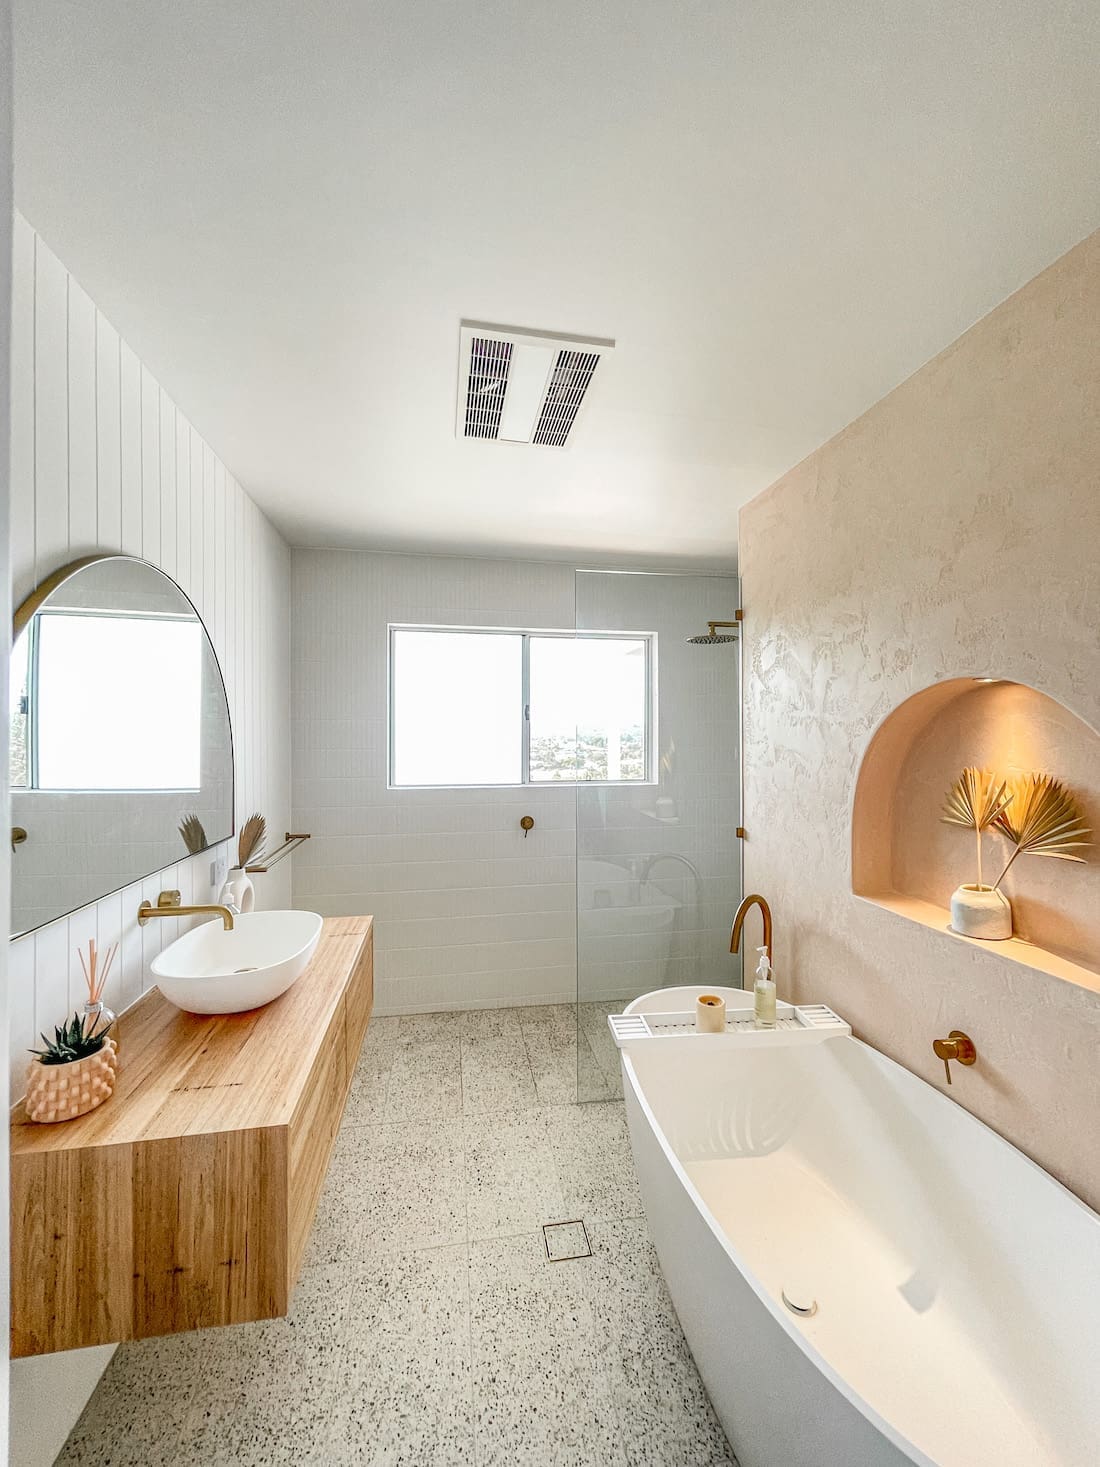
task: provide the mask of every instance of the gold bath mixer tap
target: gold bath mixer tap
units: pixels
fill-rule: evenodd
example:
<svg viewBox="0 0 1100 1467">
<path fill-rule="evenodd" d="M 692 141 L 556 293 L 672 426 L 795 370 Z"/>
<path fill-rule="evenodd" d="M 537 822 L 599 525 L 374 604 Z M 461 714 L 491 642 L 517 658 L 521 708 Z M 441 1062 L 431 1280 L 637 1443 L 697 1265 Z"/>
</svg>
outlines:
<svg viewBox="0 0 1100 1467">
<path fill-rule="evenodd" d="M 769 904 L 761 894 L 749 894 L 741 903 L 734 917 L 731 935 L 730 953 L 738 953 L 745 919 L 750 909 L 755 905 L 760 908 L 763 924 L 763 944 L 766 949 L 770 967 L 773 959 L 772 944 L 772 916 Z"/>
</svg>

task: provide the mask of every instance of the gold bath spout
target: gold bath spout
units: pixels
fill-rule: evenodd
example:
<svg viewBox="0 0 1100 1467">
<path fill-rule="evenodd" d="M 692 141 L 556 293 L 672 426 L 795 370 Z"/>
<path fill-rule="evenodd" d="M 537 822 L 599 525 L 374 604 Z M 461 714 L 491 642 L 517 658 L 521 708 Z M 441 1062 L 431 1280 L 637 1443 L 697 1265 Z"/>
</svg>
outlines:
<svg viewBox="0 0 1100 1467">
<path fill-rule="evenodd" d="M 205 914 L 216 914 L 222 918 L 225 931 L 234 929 L 234 913 L 229 907 L 221 904 L 181 905 L 181 894 L 179 890 L 163 891 L 159 894 L 156 907 L 146 899 L 139 905 L 138 922 L 142 927 L 153 917 L 178 917 Z"/>
<path fill-rule="evenodd" d="M 739 951 L 742 932 L 746 915 L 754 905 L 760 907 L 763 923 L 763 944 L 766 950 L 770 966 L 773 958 L 772 945 L 772 917 L 769 904 L 761 894 L 749 894 L 741 903 L 734 918 L 731 935 L 730 952 L 735 954 Z"/>
</svg>

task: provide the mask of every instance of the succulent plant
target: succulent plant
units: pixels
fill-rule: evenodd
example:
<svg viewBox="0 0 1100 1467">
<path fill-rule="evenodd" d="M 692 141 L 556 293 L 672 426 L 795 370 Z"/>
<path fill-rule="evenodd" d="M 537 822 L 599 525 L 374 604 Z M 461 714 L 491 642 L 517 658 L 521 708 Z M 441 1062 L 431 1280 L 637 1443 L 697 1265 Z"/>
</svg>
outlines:
<svg viewBox="0 0 1100 1467">
<path fill-rule="evenodd" d="M 40 1035 L 46 1048 L 31 1051 L 43 1065 L 61 1065 L 83 1059 L 100 1051 L 104 1045 L 110 1025 L 93 1032 L 85 1028 L 86 1015 L 76 1013 L 64 1026 L 55 1028 L 55 1038 L 51 1042 L 45 1034 Z"/>
</svg>

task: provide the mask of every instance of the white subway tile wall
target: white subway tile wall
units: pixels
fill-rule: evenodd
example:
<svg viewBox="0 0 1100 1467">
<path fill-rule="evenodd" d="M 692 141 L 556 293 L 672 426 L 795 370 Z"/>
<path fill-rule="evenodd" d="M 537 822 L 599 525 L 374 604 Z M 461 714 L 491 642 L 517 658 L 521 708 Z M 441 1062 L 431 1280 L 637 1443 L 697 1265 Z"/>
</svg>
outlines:
<svg viewBox="0 0 1100 1467">
<path fill-rule="evenodd" d="M 288 826 L 290 800 L 289 653 L 290 551 L 281 537 L 40 237 L 17 214 L 14 227 L 12 407 L 12 575 L 15 606 L 46 575 L 67 561 L 97 550 L 138 554 L 174 576 L 197 606 L 211 633 L 226 681 L 234 730 L 237 817 L 261 808 L 278 835 Z M 122 1009 L 137 999 L 148 984 L 149 963 L 180 926 L 174 920 L 137 927 L 138 903 L 167 887 L 180 887 L 185 901 L 213 899 L 209 868 L 226 847 L 188 859 L 12 943 L 10 1044 L 12 1100 L 22 1094 L 28 1047 L 79 1003 L 84 986 L 74 949 L 89 938 L 121 944 L 109 1002 Z M 290 904 L 290 860 L 256 881 L 258 902 L 271 908 Z"/>
<path fill-rule="evenodd" d="M 397 790 L 387 789 L 387 630 L 390 623 L 568 629 L 574 619 L 574 572 L 565 565 L 317 550 L 293 551 L 293 823 L 314 836 L 300 851 L 294 870 L 294 903 L 331 915 L 368 911 L 375 915 L 376 1013 L 574 1001 L 576 997 L 575 798 L 572 788 Z M 518 822 L 529 812 L 537 823 L 527 840 Z"/>
<path fill-rule="evenodd" d="M 736 609 L 737 583 L 732 579 L 619 575 L 577 578 L 567 565 L 321 550 L 293 551 L 293 823 L 314 835 L 294 865 L 294 903 L 332 915 L 368 911 L 375 915 L 377 1013 L 574 1001 L 577 994 L 577 794 L 572 786 L 493 789 L 391 789 L 387 787 L 388 626 L 392 623 L 572 629 L 580 584 L 586 627 L 657 632 L 661 707 L 660 750 L 670 756 L 660 786 L 582 791 L 580 843 L 583 996 L 592 999 L 623 997 L 674 982 L 730 982 L 738 969 L 728 956 L 729 926 L 739 887 L 736 647 L 688 647 L 685 638 Z M 657 794 L 676 798 L 676 824 L 654 819 Z M 637 912 L 638 900 L 667 908 L 669 931 L 654 931 L 654 912 Z M 650 859 L 664 855 L 648 882 L 640 894 L 638 874 Z M 526 840 L 518 822 L 527 813 L 537 822 Z M 447 708 L 437 712 L 445 735 Z"/>
</svg>

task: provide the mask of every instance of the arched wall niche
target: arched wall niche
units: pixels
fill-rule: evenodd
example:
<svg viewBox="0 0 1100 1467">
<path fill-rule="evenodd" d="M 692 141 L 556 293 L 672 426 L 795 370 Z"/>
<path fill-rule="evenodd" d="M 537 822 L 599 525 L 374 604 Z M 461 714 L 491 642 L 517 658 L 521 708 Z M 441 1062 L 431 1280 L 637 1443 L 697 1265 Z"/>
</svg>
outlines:
<svg viewBox="0 0 1100 1467">
<path fill-rule="evenodd" d="M 1039 771 L 1059 777 L 1076 795 L 1094 832 L 1100 832 L 1100 735 L 1063 704 L 1031 687 L 1005 680 L 954 678 L 930 686 L 905 700 L 881 723 L 864 756 L 856 783 L 852 823 L 852 890 L 857 895 L 965 942 L 949 930 L 949 900 L 956 885 L 976 879 L 973 835 L 940 819 L 947 789 L 965 765 L 988 767 L 1008 775 Z M 1085 852 L 1086 864 L 1023 855 L 1002 884 L 1013 905 L 1015 936 L 1009 941 L 979 943 L 1010 959 L 1100 991 L 1100 843 Z M 1004 836 L 994 833 L 983 836 L 985 880 L 996 881 L 1011 850 Z"/>
</svg>

